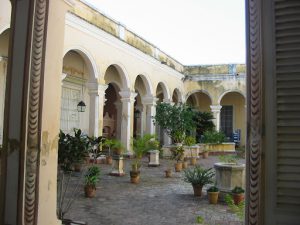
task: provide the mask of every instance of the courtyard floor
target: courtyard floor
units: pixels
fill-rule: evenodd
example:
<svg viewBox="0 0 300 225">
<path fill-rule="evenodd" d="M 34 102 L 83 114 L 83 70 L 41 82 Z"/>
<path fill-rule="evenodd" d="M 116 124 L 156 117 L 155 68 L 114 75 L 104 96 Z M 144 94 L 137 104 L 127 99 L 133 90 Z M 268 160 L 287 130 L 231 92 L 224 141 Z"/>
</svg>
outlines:
<svg viewBox="0 0 300 225">
<path fill-rule="evenodd" d="M 183 225 L 197 224 L 218 225 L 241 225 L 243 224 L 234 213 L 230 212 L 227 206 L 223 203 L 219 203 L 215 205 L 208 204 L 207 196 L 204 190 L 202 197 L 194 197 L 191 184 L 183 182 L 183 172 L 177 173 L 173 172 L 173 178 L 165 178 L 164 171 L 170 162 L 169 160 L 160 160 L 161 166 L 157 167 L 147 167 L 147 158 L 144 158 L 141 170 L 141 177 L 140 184 L 131 184 L 129 173 L 131 163 L 129 159 L 125 160 L 126 175 L 122 177 L 114 177 L 108 175 L 111 170 L 111 166 L 104 164 L 98 164 L 101 169 L 101 181 L 98 183 L 96 197 L 91 199 L 84 197 L 82 184 L 81 191 L 72 206 L 70 210 L 65 217 L 74 220 L 84 221 L 91 225 L 174 225 L 178 224 Z M 207 168 L 213 167 L 213 163 L 218 161 L 218 157 L 211 156 L 207 159 L 202 159 L 198 160 L 198 164 Z M 203 223 L 197 223 L 197 217 L 203 220 Z"/>
</svg>

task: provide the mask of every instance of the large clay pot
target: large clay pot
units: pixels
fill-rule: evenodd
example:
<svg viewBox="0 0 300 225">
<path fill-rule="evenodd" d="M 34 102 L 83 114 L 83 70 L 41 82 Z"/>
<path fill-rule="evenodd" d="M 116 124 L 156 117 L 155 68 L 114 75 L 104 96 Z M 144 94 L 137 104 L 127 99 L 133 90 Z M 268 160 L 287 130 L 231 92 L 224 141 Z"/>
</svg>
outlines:
<svg viewBox="0 0 300 225">
<path fill-rule="evenodd" d="M 181 172 L 182 170 L 182 162 L 177 162 L 175 165 L 175 171 L 177 172 Z"/>
<path fill-rule="evenodd" d="M 196 165 L 197 162 L 197 158 L 193 157 L 191 159 L 191 165 Z"/>
<path fill-rule="evenodd" d="M 111 165 L 113 160 L 112 161 L 112 156 L 106 156 L 106 164 Z"/>
<path fill-rule="evenodd" d="M 188 163 L 189 162 L 185 161 L 182 163 L 182 169 L 184 169 L 188 168 Z"/>
<path fill-rule="evenodd" d="M 94 186 L 90 185 L 86 185 L 84 188 L 85 193 L 85 197 L 91 198 L 95 197 L 96 193 L 96 188 Z"/>
<path fill-rule="evenodd" d="M 130 171 L 131 183 L 138 184 L 140 180 L 140 171 Z"/>
<path fill-rule="evenodd" d="M 195 184 L 191 185 L 193 186 L 194 194 L 194 196 L 202 196 L 202 191 L 203 185 Z"/>
<path fill-rule="evenodd" d="M 172 172 L 171 169 L 169 169 L 165 171 L 165 174 L 166 178 L 170 178 L 172 176 Z"/>
<path fill-rule="evenodd" d="M 238 194 L 233 193 L 232 195 L 233 195 L 234 204 L 237 205 L 244 200 L 244 193 Z"/>
<path fill-rule="evenodd" d="M 209 203 L 212 204 L 217 204 L 218 200 L 218 198 L 219 192 L 207 192 L 208 196 Z"/>
<path fill-rule="evenodd" d="M 203 159 L 209 158 L 208 157 L 209 153 L 208 151 L 204 151 L 202 154 Z"/>
</svg>

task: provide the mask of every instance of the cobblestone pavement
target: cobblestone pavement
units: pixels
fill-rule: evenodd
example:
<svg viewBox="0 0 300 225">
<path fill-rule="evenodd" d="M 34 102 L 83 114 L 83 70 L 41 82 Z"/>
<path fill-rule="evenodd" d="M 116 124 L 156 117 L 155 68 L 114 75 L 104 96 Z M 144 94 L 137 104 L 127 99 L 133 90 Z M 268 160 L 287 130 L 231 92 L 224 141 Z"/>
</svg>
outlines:
<svg viewBox="0 0 300 225">
<path fill-rule="evenodd" d="M 144 158 L 141 170 L 141 179 L 140 184 L 131 184 L 129 174 L 130 160 L 126 159 L 125 164 L 127 174 L 122 177 L 113 177 L 108 175 L 112 167 L 104 164 L 99 165 L 102 171 L 102 176 L 97 188 L 97 193 L 95 198 L 89 199 L 84 197 L 83 191 L 79 195 L 76 199 L 69 212 L 65 217 L 66 218 L 88 222 L 89 225 L 174 225 L 179 224 L 184 225 L 197 224 L 196 219 L 199 215 L 205 222 L 201 224 L 216 225 L 239 225 L 243 224 L 236 215 L 230 212 L 225 204 L 209 205 L 205 191 L 202 197 L 193 197 L 193 190 L 191 185 L 183 181 L 183 172 L 177 173 L 173 172 L 173 178 L 164 178 L 164 171 L 170 162 L 169 160 L 160 160 L 161 166 L 157 167 L 147 167 L 147 158 Z M 197 163 L 205 167 L 212 167 L 213 163 L 217 161 L 217 157 L 210 156 L 209 159 L 200 159 Z M 83 190 L 83 184 L 80 188 Z"/>
</svg>

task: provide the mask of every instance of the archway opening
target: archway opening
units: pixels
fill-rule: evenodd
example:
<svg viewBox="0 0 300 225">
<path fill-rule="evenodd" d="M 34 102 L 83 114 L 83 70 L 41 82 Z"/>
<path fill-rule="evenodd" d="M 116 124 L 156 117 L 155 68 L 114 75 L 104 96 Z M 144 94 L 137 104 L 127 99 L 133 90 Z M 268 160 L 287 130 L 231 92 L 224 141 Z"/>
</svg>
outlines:
<svg viewBox="0 0 300 225">
<path fill-rule="evenodd" d="M 212 101 L 210 96 L 207 94 L 201 91 L 198 91 L 190 95 L 187 99 L 186 103 L 192 107 L 198 110 L 198 111 L 205 112 L 209 112 L 211 111 L 210 106 L 212 105 Z"/>
<path fill-rule="evenodd" d="M 172 102 L 176 103 L 174 104 L 182 103 L 182 95 L 178 88 L 175 88 L 172 95 Z"/>
<path fill-rule="evenodd" d="M 237 92 L 231 92 L 227 93 L 222 97 L 220 101 L 220 105 L 222 106 L 221 110 L 220 121 L 220 130 L 224 132 L 226 136 L 229 141 L 234 141 L 234 136 L 239 139 L 237 141 L 238 145 L 244 146 L 245 145 L 246 133 L 246 106 L 245 97 L 241 94 Z"/>
</svg>

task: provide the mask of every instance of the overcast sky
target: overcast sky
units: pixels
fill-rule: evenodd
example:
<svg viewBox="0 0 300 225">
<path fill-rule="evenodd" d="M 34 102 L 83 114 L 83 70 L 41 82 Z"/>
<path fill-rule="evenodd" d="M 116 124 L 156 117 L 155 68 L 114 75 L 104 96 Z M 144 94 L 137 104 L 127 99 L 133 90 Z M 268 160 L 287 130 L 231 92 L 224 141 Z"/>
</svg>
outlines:
<svg viewBox="0 0 300 225">
<path fill-rule="evenodd" d="M 245 13 L 244 0 L 147 0 L 84 0 L 105 14 L 124 25 L 130 30 L 136 33 L 185 65 L 208 64 L 231 63 L 245 63 Z"/>
</svg>

